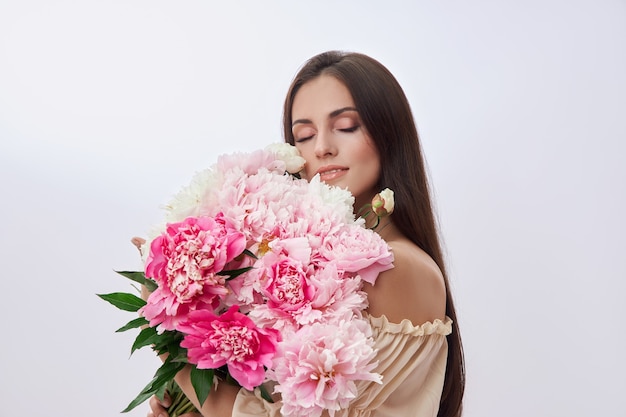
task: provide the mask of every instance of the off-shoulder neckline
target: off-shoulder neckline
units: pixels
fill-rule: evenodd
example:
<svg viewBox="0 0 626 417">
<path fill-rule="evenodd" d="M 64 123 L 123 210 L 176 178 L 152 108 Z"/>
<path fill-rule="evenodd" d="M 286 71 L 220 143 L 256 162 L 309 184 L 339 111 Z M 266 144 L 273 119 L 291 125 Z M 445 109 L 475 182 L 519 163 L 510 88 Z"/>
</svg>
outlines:
<svg viewBox="0 0 626 417">
<path fill-rule="evenodd" d="M 431 322 L 429 321 L 416 326 L 409 319 L 404 319 L 399 323 L 390 322 L 385 315 L 377 316 L 372 316 L 367 313 L 363 313 L 364 318 L 370 322 L 372 328 L 381 330 L 390 333 L 401 333 L 419 336 L 435 334 L 444 335 L 449 335 L 452 331 L 452 319 L 446 316 L 444 320 L 437 319 Z"/>
</svg>

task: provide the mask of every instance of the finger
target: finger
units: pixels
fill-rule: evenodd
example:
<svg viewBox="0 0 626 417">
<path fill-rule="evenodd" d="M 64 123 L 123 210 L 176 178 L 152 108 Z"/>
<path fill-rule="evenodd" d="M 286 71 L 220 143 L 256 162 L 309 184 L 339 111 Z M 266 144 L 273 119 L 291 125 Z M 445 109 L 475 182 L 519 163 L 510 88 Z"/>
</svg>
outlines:
<svg viewBox="0 0 626 417">
<path fill-rule="evenodd" d="M 171 401 L 167 398 L 167 403 L 165 397 L 163 401 L 159 400 L 156 396 L 152 396 L 149 401 L 149 405 L 151 409 L 152 414 L 155 416 L 162 417 L 160 416 L 166 417 L 168 416 L 166 408 L 170 405 Z"/>
<path fill-rule="evenodd" d="M 162 406 L 168 408 L 166 407 L 170 407 L 172 403 L 172 399 L 168 391 L 165 391 L 163 400 L 161 402 Z"/>
<path fill-rule="evenodd" d="M 186 413 L 179 416 L 180 417 L 202 417 L 202 414 L 196 413 Z"/>
</svg>

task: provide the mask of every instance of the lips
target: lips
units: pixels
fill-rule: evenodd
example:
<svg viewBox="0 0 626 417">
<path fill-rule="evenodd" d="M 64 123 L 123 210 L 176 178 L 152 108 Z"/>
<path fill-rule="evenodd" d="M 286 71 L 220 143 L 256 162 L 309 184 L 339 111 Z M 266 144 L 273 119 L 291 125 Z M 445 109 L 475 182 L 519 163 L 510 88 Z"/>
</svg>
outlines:
<svg viewBox="0 0 626 417">
<path fill-rule="evenodd" d="M 329 181 L 335 179 L 344 175 L 348 172 L 348 168 L 340 166 L 325 166 L 318 169 L 315 173 L 320 175 L 320 180 L 325 181 Z"/>
</svg>

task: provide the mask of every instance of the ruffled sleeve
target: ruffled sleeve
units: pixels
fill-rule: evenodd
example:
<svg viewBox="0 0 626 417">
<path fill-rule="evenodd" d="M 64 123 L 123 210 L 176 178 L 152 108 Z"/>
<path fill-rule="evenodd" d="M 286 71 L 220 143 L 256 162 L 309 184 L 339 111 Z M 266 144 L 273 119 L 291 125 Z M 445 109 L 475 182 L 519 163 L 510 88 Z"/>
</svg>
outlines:
<svg viewBox="0 0 626 417">
<path fill-rule="evenodd" d="M 335 417 L 395 417 L 400 416 L 433 417 L 437 415 L 445 374 L 447 351 L 446 335 L 452 332 L 452 321 L 448 318 L 444 321 L 438 320 L 415 326 L 408 320 L 404 320 L 400 323 L 391 323 L 385 316 L 373 317 L 365 315 L 372 327 L 377 355 L 378 365 L 374 371 L 384 376 L 382 384 L 362 380 L 358 385 L 358 395 L 352 402 L 349 409 L 337 411 Z M 269 403 L 261 399 L 259 394 L 241 389 L 234 404 L 233 417 L 280 417 L 281 402 Z"/>
<path fill-rule="evenodd" d="M 444 321 L 438 320 L 415 326 L 408 320 L 404 320 L 400 323 L 392 323 L 383 317 L 369 317 L 373 332 L 377 354 L 378 365 L 375 371 L 383 375 L 383 384 L 363 383 L 359 390 L 360 395 L 351 403 L 351 410 L 343 416 L 393 417 L 402 416 L 436 416 L 443 387 L 447 355 L 447 345 L 446 336 L 452 332 L 452 321 L 448 318 Z"/>
</svg>

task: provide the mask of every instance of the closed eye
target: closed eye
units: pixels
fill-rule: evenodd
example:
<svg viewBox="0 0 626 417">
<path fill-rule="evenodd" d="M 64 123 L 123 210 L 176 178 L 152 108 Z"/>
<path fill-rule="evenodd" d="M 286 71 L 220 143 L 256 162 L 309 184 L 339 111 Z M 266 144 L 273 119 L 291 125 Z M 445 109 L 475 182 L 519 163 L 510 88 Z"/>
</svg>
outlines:
<svg viewBox="0 0 626 417">
<path fill-rule="evenodd" d="M 310 135 L 310 136 L 300 138 L 296 138 L 294 141 L 297 143 L 301 143 L 313 138 L 314 135 Z"/>
<path fill-rule="evenodd" d="M 357 125 L 354 125 L 354 126 L 346 128 L 338 129 L 339 131 L 347 133 L 355 132 L 361 126 Z"/>
</svg>

